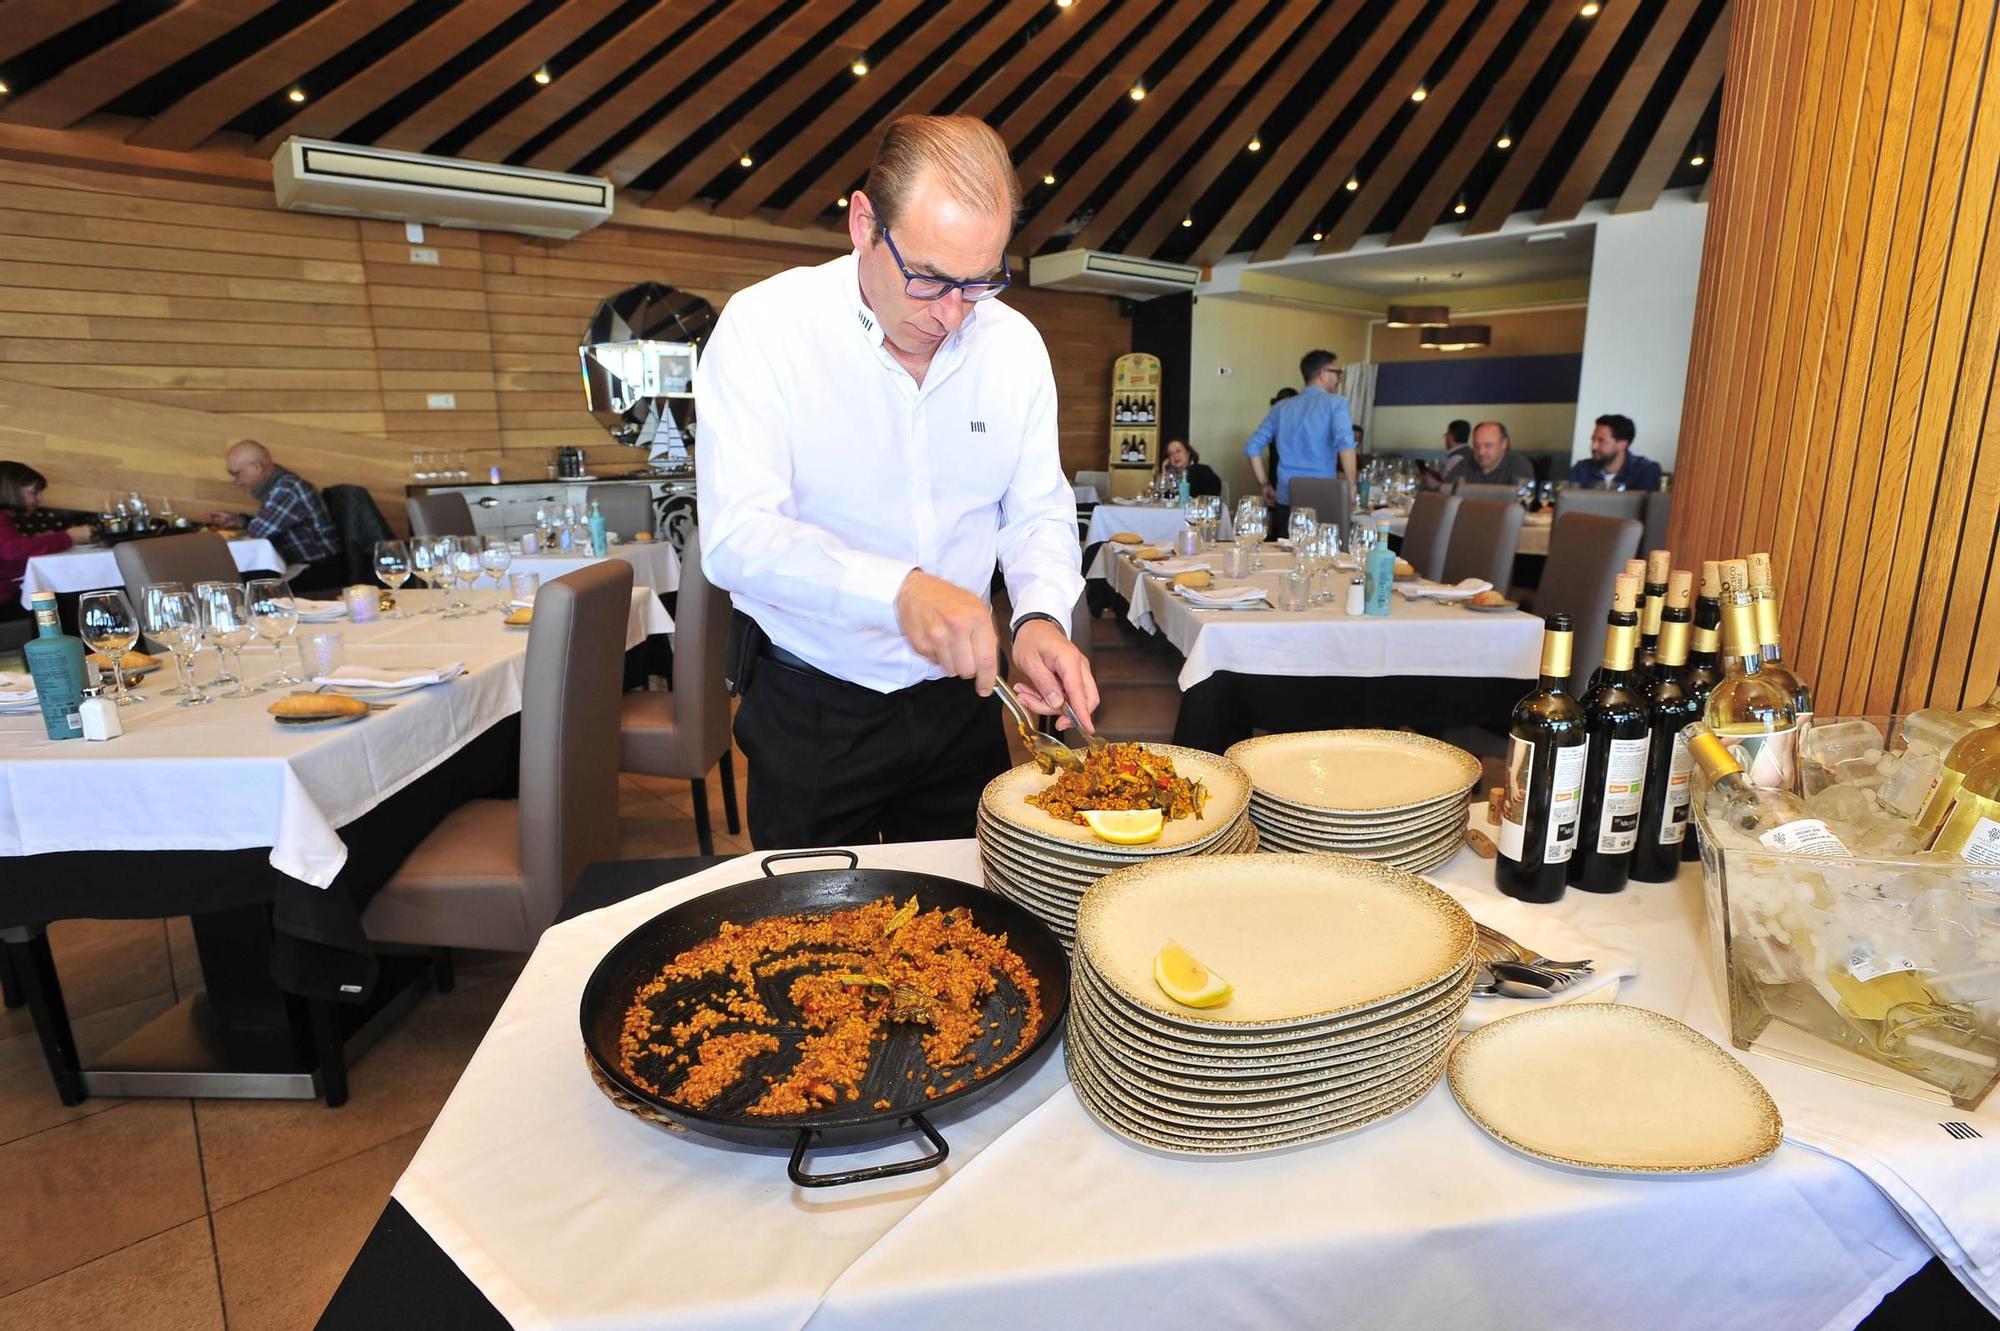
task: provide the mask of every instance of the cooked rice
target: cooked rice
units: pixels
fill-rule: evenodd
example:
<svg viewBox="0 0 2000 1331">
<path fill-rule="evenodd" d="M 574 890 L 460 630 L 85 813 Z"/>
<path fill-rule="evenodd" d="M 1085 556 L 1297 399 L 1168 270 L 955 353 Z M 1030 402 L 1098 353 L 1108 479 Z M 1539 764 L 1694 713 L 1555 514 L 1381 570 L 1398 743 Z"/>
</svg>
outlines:
<svg viewBox="0 0 2000 1331">
<path fill-rule="evenodd" d="M 1070 823 L 1085 825 L 1084 811 L 1113 811 L 1160 808 L 1167 822 L 1190 816 L 1198 819 L 1209 795 L 1201 781 L 1176 774 L 1172 758 L 1146 751 L 1139 743 L 1119 743 L 1088 751 L 1081 771 L 1063 771 L 1049 787 L 1024 797 L 1026 802 Z"/>
</svg>

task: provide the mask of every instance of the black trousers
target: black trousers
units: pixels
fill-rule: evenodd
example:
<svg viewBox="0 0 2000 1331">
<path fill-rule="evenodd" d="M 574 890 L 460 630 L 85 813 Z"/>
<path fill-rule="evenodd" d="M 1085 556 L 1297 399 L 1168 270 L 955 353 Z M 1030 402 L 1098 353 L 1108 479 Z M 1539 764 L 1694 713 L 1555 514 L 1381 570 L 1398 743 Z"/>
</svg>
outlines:
<svg viewBox="0 0 2000 1331">
<path fill-rule="evenodd" d="M 971 680 L 932 680 L 887 695 L 818 673 L 798 670 L 767 656 L 760 659 L 738 709 L 733 732 L 748 762 L 748 825 L 753 846 L 761 850 L 973 837 L 977 802 L 985 785 L 1010 765 L 999 700 L 978 697 Z"/>
</svg>

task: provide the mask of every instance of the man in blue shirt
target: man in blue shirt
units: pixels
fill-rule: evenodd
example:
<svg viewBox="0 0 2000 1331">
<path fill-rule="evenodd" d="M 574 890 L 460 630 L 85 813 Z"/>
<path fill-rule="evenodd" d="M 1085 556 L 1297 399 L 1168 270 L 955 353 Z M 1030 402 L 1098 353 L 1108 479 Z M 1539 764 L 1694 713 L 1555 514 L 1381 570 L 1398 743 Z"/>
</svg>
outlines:
<svg viewBox="0 0 2000 1331">
<path fill-rule="evenodd" d="M 1586 488 L 1632 491 L 1659 491 L 1662 480 L 1662 468 L 1655 462 L 1630 451 L 1636 432 L 1633 420 L 1621 414 L 1607 414 L 1596 418 L 1594 430 L 1590 440 L 1591 456 L 1574 464 L 1569 477 L 1570 484 Z"/>
<path fill-rule="evenodd" d="M 1304 388 L 1295 396 L 1274 405 L 1246 443 L 1244 452 L 1267 504 L 1275 504 L 1282 512 L 1272 514 L 1272 533 L 1283 531 L 1282 511 L 1290 507 L 1290 481 L 1300 477 L 1331 477 L 1344 473 L 1351 495 L 1356 489 L 1356 443 L 1347 399 L 1335 391 L 1340 377 L 1335 353 L 1315 349 L 1300 360 Z M 1266 476 L 1263 453 L 1275 441 L 1279 459 L 1275 478 Z"/>
</svg>

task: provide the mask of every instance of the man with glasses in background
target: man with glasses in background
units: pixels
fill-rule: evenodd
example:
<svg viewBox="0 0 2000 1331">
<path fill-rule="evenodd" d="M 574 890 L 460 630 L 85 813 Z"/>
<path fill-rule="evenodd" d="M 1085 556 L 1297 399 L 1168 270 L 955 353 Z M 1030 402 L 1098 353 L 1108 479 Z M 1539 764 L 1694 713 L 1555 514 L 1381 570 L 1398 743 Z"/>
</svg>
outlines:
<svg viewBox="0 0 2000 1331">
<path fill-rule="evenodd" d="M 1086 659 L 1065 633 L 1082 588 L 1072 489 L 1059 464 L 1055 388 L 1046 348 L 1030 322 L 995 299 L 1012 279 L 1004 251 L 1015 222 L 1020 189 L 1004 142 L 976 118 L 911 116 L 890 124 L 866 180 L 846 207 L 854 252 L 817 267 L 791 269 L 737 293 L 726 306 L 697 369 L 701 557 L 711 581 L 730 592 L 738 614 L 734 675 L 741 702 L 734 731 L 749 763 L 749 831 L 757 848 L 970 837 L 982 787 L 1010 763 L 998 700 L 999 642 L 987 597 L 997 560 L 1013 607 L 1013 688 L 1040 715 L 1074 714 L 1086 727 L 1099 697 Z"/>
</svg>

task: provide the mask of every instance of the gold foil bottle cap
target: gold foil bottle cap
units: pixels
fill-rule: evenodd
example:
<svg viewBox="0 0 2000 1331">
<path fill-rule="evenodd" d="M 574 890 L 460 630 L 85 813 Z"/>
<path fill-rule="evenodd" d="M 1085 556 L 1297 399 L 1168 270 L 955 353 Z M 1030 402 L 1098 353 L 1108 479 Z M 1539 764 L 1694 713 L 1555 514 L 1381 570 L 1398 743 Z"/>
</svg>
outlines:
<svg viewBox="0 0 2000 1331">
<path fill-rule="evenodd" d="M 1758 552 L 1750 555 L 1747 561 L 1750 587 L 1755 593 L 1764 594 L 1774 590 L 1770 555 L 1766 552 Z"/>
<path fill-rule="evenodd" d="M 1624 574 L 1639 579 L 1643 582 L 1647 568 L 1646 561 L 1637 558 L 1626 561 Z"/>
<path fill-rule="evenodd" d="M 1628 574 L 1618 575 L 1614 585 L 1613 611 L 1631 613 L 1636 611 L 1641 585 L 1639 576 Z"/>
<path fill-rule="evenodd" d="M 1687 609 L 1691 607 L 1693 595 L 1693 574 L 1686 570 L 1675 570 L 1671 575 L 1666 596 L 1666 606 L 1671 609 Z"/>
<path fill-rule="evenodd" d="M 1742 596 L 1748 595 L 1750 590 L 1750 578 L 1747 561 L 1740 559 L 1734 559 L 1721 562 L 1721 584 L 1722 592 L 1725 597 Z"/>
<path fill-rule="evenodd" d="M 1669 580 L 1672 558 L 1671 550 L 1657 549 L 1649 553 L 1646 565 L 1646 581 L 1648 585 L 1665 585 Z"/>
<path fill-rule="evenodd" d="M 1702 561 L 1701 596 L 1712 599 L 1719 599 L 1722 592 L 1720 561 Z"/>
</svg>

